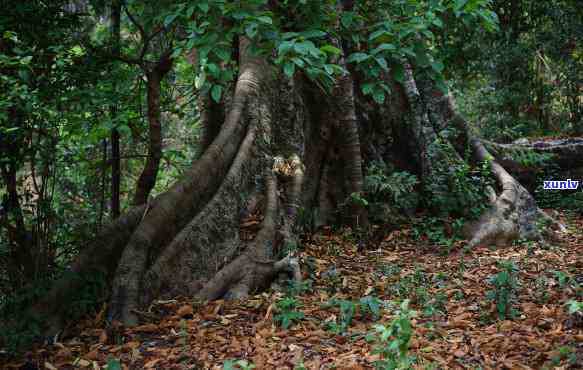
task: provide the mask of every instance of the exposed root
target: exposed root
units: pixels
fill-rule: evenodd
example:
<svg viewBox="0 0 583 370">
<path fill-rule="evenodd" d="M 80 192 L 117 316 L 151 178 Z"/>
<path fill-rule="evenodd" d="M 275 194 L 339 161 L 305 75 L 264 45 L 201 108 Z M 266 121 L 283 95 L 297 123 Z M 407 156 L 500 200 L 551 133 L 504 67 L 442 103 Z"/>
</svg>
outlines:
<svg viewBox="0 0 583 370">
<path fill-rule="evenodd" d="M 253 158 L 251 153 L 256 139 L 257 126 L 253 123 L 249 129 L 236 157 L 219 189 L 213 198 L 174 239 L 149 269 L 144 279 L 145 302 L 149 301 L 163 292 L 169 292 L 191 294 L 190 283 L 195 276 L 192 263 L 199 263 L 204 260 L 208 266 L 212 256 L 206 255 L 225 249 L 220 255 L 228 257 L 225 253 L 232 255 L 240 245 L 237 231 L 242 209 L 245 205 L 245 199 L 243 190 L 249 188 L 252 179 L 249 173 L 253 173 L 257 166 L 258 158 Z M 211 244 L 217 244 L 217 240 L 209 240 L 209 235 L 216 229 L 216 233 L 223 233 L 222 238 L 223 247 Z M 189 250 L 194 247 L 200 253 L 197 257 Z M 217 260 L 220 256 L 214 256 Z"/>
<path fill-rule="evenodd" d="M 502 190 L 500 194 L 492 199 L 489 209 L 485 211 L 477 221 L 468 225 L 465 231 L 470 240 L 470 247 L 493 244 L 499 246 L 507 244 L 514 240 L 543 240 L 545 226 L 549 226 L 554 230 L 564 231 L 565 227 L 540 210 L 531 194 L 496 161 L 492 157 L 481 142 L 476 139 L 471 139 L 471 145 L 478 160 L 483 161 L 490 161 L 492 173 L 498 182 Z"/>
<path fill-rule="evenodd" d="M 443 158 L 439 153 L 431 153 L 430 144 L 437 140 L 436 132 L 440 132 L 449 125 L 457 130 L 457 134 L 448 139 L 449 144 L 456 148 L 458 152 L 465 149 L 467 144 L 471 147 L 477 162 L 489 161 L 493 176 L 498 184 L 501 193 L 497 194 L 492 190 L 489 195 L 489 207 L 477 221 L 465 225 L 464 234 L 469 240 L 469 246 L 475 246 L 492 244 L 505 245 L 516 239 L 529 240 L 541 240 L 551 230 L 564 230 L 564 226 L 551 218 L 538 208 L 533 197 L 488 151 L 482 142 L 473 136 L 465 119 L 457 113 L 452 95 L 443 95 L 430 81 L 421 80 L 417 83 L 410 68 L 406 66 L 404 88 L 415 118 L 412 127 L 415 138 L 422 148 L 420 161 L 423 176 L 431 175 L 434 166 L 443 165 Z M 417 89 L 419 84 L 422 95 Z M 456 158 L 461 161 L 459 153 Z"/>
<path fill-rule="evenodd" d="M 241 51 L 240 71 L 235 90 L 233 101 L 219 135 L 185 175 L 182 180 L 173 185 L 171 189 L 159 197 L 159 205 L 147 215 L 133 234 L 124 250 L 114 279 L 111 300 L 110 318 L 119 320 L 127 325 L 132 326 L 138 324 L 138 317 L 131 311 L 139 309 L 140 301 L 143 296 L 142 278 L 148 266 L 148 257 L 155 256 L 175 237 L 213 196 L 228 170 L 245 134 L 247 121 L 242 118 L 251 98 L 257 96 L 261 85 L 268 71 L 268 67 L 255 57 L 248 55 L 247 48 L 248 42 L 242 38 L 240 44 Z"/>
<path fill-rule="evenodd" d="M 289 271 L 296 277 L 300 276 L 298 263 L 296 259 L 287 257 L 279 261 L 272 260 L 275 237 L 276 219 L 278 214 L 277 183 L 276 177 L 271 173 L 267 177 L 267 200 L 265 208 L 265 215 L 261 229 L 255 239 L 240 256 L 224 267 L 210 280 L 206 283 L 197 295 L 198 300 L 213 300 L 223 297 L 229 299 L 242 299 L 254 291 L 267 287 L 278 273 Z"/>
</svg>

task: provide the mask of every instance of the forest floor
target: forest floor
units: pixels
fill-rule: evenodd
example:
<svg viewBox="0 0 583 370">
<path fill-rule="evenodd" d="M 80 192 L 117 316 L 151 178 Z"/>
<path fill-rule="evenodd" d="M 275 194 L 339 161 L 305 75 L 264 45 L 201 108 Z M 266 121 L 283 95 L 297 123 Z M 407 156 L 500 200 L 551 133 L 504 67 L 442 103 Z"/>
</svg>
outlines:
<svg viewBox="0 0 583 370">
<path fill-rule="evenodd" d="M 301 253 L 305 282 L 283 291 L 268 291 L 244 301 L 218 301 L 198 305 L 187 298 L 155 302 L 144 315 L 145 324 L 132 329 L 104 329 L 104 311 L 68 329 L 71 337 L 29 353 L 30 357 L 41 368 L 56 369 L 82 368 L 101 369 L 109 363 L 109 369 L 245 369 L 245 362 L 234 364 L 225 360 L 247 360 L 259 369 L 370 369 L 382 357 L 374 350 L 383 346 L 389 351 L 407 340 L 407 319 L 393 321 L 402 301 L 408 299 L 417 316 L 410 320 L 412 327 L 409 351 L 400 354 L 416 357 L 411 368 L 428 369 L 502 369 L 583 368 L 583 325 L 580 314 L 569 314 L 566 302 L 572 300 L 583 301 L 583 218 L 561 215 L 571 231 L 554 244 L 523 243 L 501 248 L 479 248 L 464 252 L 462 242 L 454 243 L 449 253 L 425 240 L 414 237 L 418 229 L 411 226 L 387 233 L 376 247 L 363 251 L 358 251 L 354 236 L 347 230 L 324 230 L 304 241 Z M 388 336 L 382 343 L 380 333 L 383 329 Z M 499 318 L 498 310 L 512 318 Z M 501 272 L 496 280 L 499 288 L 490 278 Z M 289 329 L 282 329 L 285 320 L 290 322 Z M 496 297 L 489 297 L 488 291 L 496 292 Z"/>
</svg>

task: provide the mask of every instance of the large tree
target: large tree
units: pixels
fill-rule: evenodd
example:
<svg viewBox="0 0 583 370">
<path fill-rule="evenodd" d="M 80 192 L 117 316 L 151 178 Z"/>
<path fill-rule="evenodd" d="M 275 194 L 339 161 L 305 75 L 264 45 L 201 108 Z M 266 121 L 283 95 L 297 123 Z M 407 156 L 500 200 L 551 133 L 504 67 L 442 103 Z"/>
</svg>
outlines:
<svg viewBox="0 0 583 370">
<path fill-rule="evenodd" d="M 278 273 L 299 279 L 299 263 L 292 252 L 303 228 L 341 222 L 365 232 L 369 221 L 364 177 L 373 163 L 413 174 L 420 180 L 415 189 L 421 196 L 417 208 L 468 219 L 464 231 L 471 246 L 508 242 L 514 239 L 541 239 L 545 230 L 537 227 L 542 219 L 554 227 L 560 226 L 539 209 L 529 192 L 503 168 L 457 110 L 452 95 L 448 92 L 439 50 L 451 28 L 463 33 L 463 27 L 495 28 L 496 20 L 486 0 L 464 1 L 270 1 L 256 0 L 243 2 L 202 1 L 173 4 L 160 16 L 141 21 L 143 25 L 159 21 L 163 32 L 175 34 L 179 42 L 165 66 L 186 55 L 196 76 L 201 112 L 201 152 L 181 179 L 161 194 L 148 201 L 139 201 L 85 245 L 71 267 L 72 273 L 56 281 L 49 293 L 36 303 L 28 312 L 43 318 L 45 334 L 53 334 L 63 327 L 67 305 L 89 277 L 97 273 L 110 277 L 112 289 L 109 310 L 111 318 L 133 326 L 139 322 L 141 308 L 161 295 L 186 294 L 202 299 L 241 298 L 268 285 Z M 250 242 L 241 236 L 239 225 L 249 214 L 262 216 L 261 228 Z M 122 3 L 127 15 L 151 14 L 149 1 Z M 472 218 L 468 212 L 473 209 L 483 210 Z M 475 183 L 475 168 L 483 178 Z"/>
</svg>

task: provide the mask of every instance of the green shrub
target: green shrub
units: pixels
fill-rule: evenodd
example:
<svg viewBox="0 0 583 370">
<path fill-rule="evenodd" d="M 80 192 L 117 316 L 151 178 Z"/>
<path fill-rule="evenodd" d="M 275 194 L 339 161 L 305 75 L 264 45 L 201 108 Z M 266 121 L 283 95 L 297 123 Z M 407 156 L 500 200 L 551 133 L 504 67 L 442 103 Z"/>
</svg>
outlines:
<svg viewBox="0 0 583 370">
<path fill-rule="evenodd" d="M 296 298 L 287 296 L 278 301 L 275 306 L 275 309 L 277 313 L 273 318 L 280 323 L 283 329 L 287 329 L 294 323 L 292 322 L 298 321 L 304 318 L 304 313 L 296 310 L 300 305 Z"/>
<path fill-rule="evenodd" d="M 487 281 L 494 286 L 494 289 L 487 292 L 486 297 L 495 304 L 497 316 L 500 320 L 512 319 L 516 317 L 517 312 L 513 307 L 517 299 L 517 291 L 519 287 L 518 274 L 518 267 L 513 261 L 499 261 L 497 266 L 503 270 L 492 276 Z"/>
<path fill-rule="evenodd" d="M 380 355 L 381 359 L 374 363 L 376 369 L 388 370 L 401 369 L 409 369 L 414 362 L 415 358 L 409 355 L 409 347 L 413 332 L 411 319 L 416 316 L 416 312 L 409 309 L 409 300 L 405 300 L 400 304 L 400 309 L 395 312 L 395 317 L 388 326 L 379 324 L 374 326 L 375 331 L 367 336 L 367 340 L 375 343 L 374 353 Z"/>
</svg>

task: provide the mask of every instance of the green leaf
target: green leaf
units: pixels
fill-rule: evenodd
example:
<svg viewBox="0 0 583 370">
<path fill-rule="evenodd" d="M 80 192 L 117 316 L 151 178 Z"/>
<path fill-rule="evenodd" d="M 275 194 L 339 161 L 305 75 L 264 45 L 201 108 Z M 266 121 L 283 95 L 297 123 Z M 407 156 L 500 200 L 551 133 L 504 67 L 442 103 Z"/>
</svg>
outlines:
<svg viewBox="0 0 583 370">
<path fill-rule="evenodd" d="M 213 50 L 214 54 L 216 54 L 222 61 L 226 61 L 230 60 L 231 55 L 229 50 L 227 50 L 224 48 L 219 47 L 214 49 Z"/>
<path fill-rule="evenodd" d="M 355 63 L 359 64 L 366 60 L 370 58 L 370 55 L 361 52 L 357 52 L 350 55 L 347 59 L 347 63 Z"/>
<path fill-rule="evenodd" d="M 403 55 L 409 56 L 415 58 L 416 56 L 415 52 L 410 48 L 403 48 L 399 50 L 403 53 Z"/>
<path fill-rule="evenodd" d="M 251 39 L 254 38 L 258 31 L 257 24 L 253 23 L 251 23 L 245 28 L 245 32 L 247 36 Z"/>
<path fill-rule="evenodd" d="M 284 64 L 284 71 L 285 75 L 289 78 L 292 78 L 295 72 L 295 64 L 290 62 L 288 62 Z"/>
<path fill-rule="evenodd" d="M 111 357 L 107 360 L 107 370 L 122 370 L 122 368 L 119 360 Z"/>
<path fill-rule="evenodd" d="M 211 90 L 211 95 L 213 99 L 215 102 L 219 102 L 222 94 L 223 88 L 221 85 L 213 85 L 212 89 Z"/>
<path fill-rule="evenodd" d="M 191 18 L 194 13 L 195 7 L 192 5 L 188 7 L 187 10 L 186 14 L 187 18 Z"/>
<path fill-rule="evenodd" d="M 206 66 L 212 77 L 217 78 L 219 78 L 220 74 L 220 69 L 217 65 L 213 63 L 210 63 L 206 65 Z"/>
<path fill-rule="evenodd" d="M 440 20 L 442 19 L 437 18 L 432 21 L 432 24 L 440 28 L 443 28 L 444 25 L 442 21 Z"/>
<path fill-rule="evenodd" d="M 182 47 L 178 47 L 174 49 L 171 55 L 171 58 L 174 59 L 178 58 L 182 53 L 183 51 Z"/>
<path fill-rule="evenodd" d="M 204 3 L 200 3 L 196 5 L 205 13 L 208 13 L 209 9 L 209 4 L 205 2 Z"/>
<path fill-rule="evenodd" d="M 396 81 L 400 82 L 398 83 L 403 83 L 404 81 L 404 67 L 400 64 L 393 66 L 393 75 Z"/>
<path fill-rule="evenodd" d="M 26 65 L 30 64 L 30 63 L 33 57 L 31 56 L 27 56 L 22 58 L 21 58 L 19 62 L 21 63 L 19 64 Z"/>
<path fill-rule="evenodd" d="M 305 66 L 305 62 L 301 58 L 295 57 L 294 56 L 291 60 L 295 63 L 294 64 L 301 68 L 303 68 Z"/>
<path fill-rule="evenodd" d="M 373 88 L 373 83 L 371 82 L 366 82 L 368 83 L 364 83 L 361 88 L 364 95 L 368 95 L 372 94 Z"/>
<path fill-rule="evenodd" d="M 383 90 L 381 89 L 375 89 L 373 94 L 373 98 L 377 104 L 383 104 L 385 100 L 385 95 Z"/>
<path fill-rule="evenodd" d="M 283 41 L 278 47 L 278 52 L 280 55 L 284 55 L 294 47 L 294 42 L 290 41 Z"/>
<path fill-rule="evenodd" d="M 329 44 L 328 44 L 321 47 L 320 48 L 321 51 L 330 54 L 339 55 L 341 54 L 341 50 L 334 46 Z"/>
<path fill-rule="evenodd" d="M 348 28 L 352 25 L 353 19 L 353 13 L 347 12 L 348 13 L 343 13 L 341 17 L 341 23 L 343 27 Z"/>
<path fill-rule="evenodd" d="M 262 23 L 267 24 L 273 24 L 273 21 L 271 17 L 267 16 L 259 16 L 258 18 L 257 16 L 257 20 Z"/>
<path fill-rule="evenodd" d="M 425 67 L 429 65 L 430 64 L 430 60 L 428 55 L 424 49 L 417 49 L 416 52 L 416 61 L 421 67 Z"/>
<path fill-rule="evenodd" d="M 388 71 L 388 65 L 386 59 L 382 57 L 376 57 L 375 59 L 381 68 L 386 71 L 387 69 Z"/>
<path fill-rule="evenodd" d="M 372 50 L 371 54 L 374 55 L 375 55 L 383 51 L 389 50 L 393 51 L 397 49 L 395 45 L 388 43 L 383 43 L 376 48 Z"/>
<path fill-rule="evenodd" d="M 319 30 L 311 30 L 309 31 L 305 31 L 300 33 L 300 35 L 304 37 L 305 39 L 318 38 L 324 37 L 328 34 L 326 32 Z"/>
<path fill-rule="evenodd" d="M 173 23 L 176 18 L 177 18 L 177 14 L 171 14 L 167 16 L 164 21 L 164 27 L 168 27 L 171 23 Z"/>
<path fill-rule="evenodd" d="M 455 2 L 454 11 L 457 13 L 463 8 L 468 1 L 469 0 L 456 0 Z M 457 17 L 458 14 L 456 14 Z"/>
<path fill-rule="evenodd" d="M 447 94 L 448 92 L 448 87 L 446 83 L 442 80 L 437 80 L 436 83 L 437 88 L 444 94 Z"/>
<path fill-rule="evenodd" d="M 370 34 L 369 39 L 369 41 L 373 41 L 378 38 L 382 36 L 390 36 L 391 34 L 385 30 L 384 29 L 380 29 Z"/>
<path fill-rule="evenodd" d="M 440 73 L 442 72 L 444 68 L 444 64 L 442 62 L 438 61 L 431 61 L 430 64 L 432 68 L 435 72 Z"/>
<path fill-rule="evenodd" d="M 315 56 L 319 56 L 320 51 L 317 49 L 312 41 L 307 40 L 299 43 L 294 44 L 294 49 L 297 53 L 305 55 L 310 54 Z M 313 54 L 316 53 L 315 55 Z"/>
</svg>

